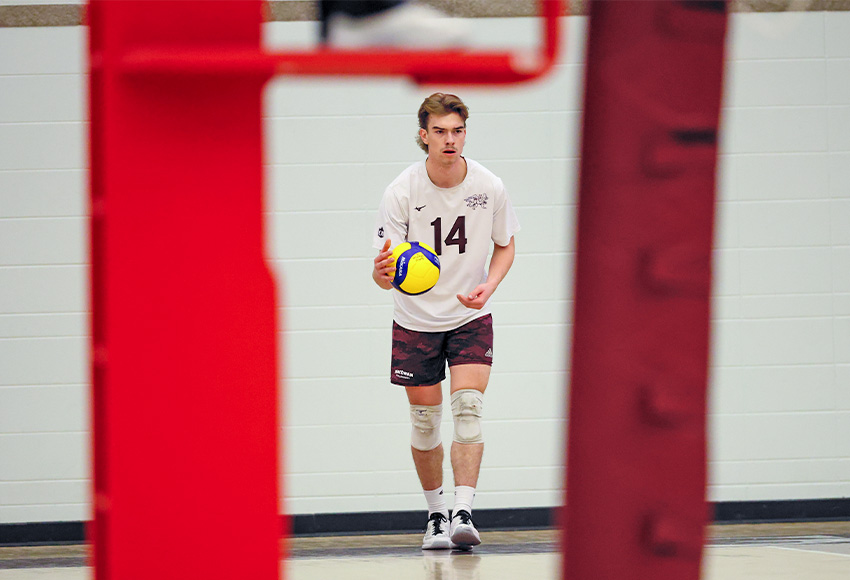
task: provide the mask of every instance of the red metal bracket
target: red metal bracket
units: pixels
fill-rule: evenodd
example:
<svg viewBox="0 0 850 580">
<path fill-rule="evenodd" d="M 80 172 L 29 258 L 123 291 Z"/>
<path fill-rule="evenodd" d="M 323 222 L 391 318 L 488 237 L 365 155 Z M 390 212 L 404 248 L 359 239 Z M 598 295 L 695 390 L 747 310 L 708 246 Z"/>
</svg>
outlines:
<svg viewBox="0 0 850 580">
<path fill-rule="evenodd" d="M 555 64 L 562 41 L 559 18 L 564 15 L 563 0 L 539 0 L 542 42 L 536 54 L 517 54 L 510 52 L 467 51 L 341 50 L 324 48 L 316 51 L 266 52 L 248 48 L 211 47 L 207 48 L 144 47 L 132 49 L 121 57 L 120 68 L 127 72 L 140 73 L 193 74 L 217 75 L 246 74 L 301 76 L 343 75 L 350 76 L 405 76 L 420 84 L 446 83 L 459 84 L 507 84 L 531 80 L 546 74 Z"/>
</svg>

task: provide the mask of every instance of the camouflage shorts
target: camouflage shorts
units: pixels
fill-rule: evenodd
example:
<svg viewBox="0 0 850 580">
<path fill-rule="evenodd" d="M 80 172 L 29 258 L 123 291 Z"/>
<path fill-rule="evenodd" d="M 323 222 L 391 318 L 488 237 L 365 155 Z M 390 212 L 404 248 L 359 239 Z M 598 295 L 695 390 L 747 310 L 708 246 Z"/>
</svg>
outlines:
<svg viewBox="0 0 850 580">
<path fill-rule="evenodd" d="M 442 332 L 420 332 L 406 329 L 394 322 L 393 327 L 392 361 L 391 366 L 391 383 L 404 386 L 426 386 L 439 383 L 446 378 L 446 363 L 451 366 L 462 364 L 492 364 L 493 346 L 492 316 L 487 314 L 453 330 Z"/>
</svg>

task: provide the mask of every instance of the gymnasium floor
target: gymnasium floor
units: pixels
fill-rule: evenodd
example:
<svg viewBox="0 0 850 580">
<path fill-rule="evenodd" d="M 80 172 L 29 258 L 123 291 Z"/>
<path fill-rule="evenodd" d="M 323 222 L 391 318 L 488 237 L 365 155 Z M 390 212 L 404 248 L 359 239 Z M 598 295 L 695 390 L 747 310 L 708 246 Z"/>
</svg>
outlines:
<svg viewBox="0 0 850 580">
<path fill-rule="evenodd" d="M 554 530 L 514 532 L 482 532 L 483 544 L 470 553 L 452 552 L 424 552 L 418 549 L 420 536 L 405 534 L 387 535 L 296 538 L 290 541 L 291 559 L 282 564 L 286 580 L 324 580 L 338 578 L 349 580 L 383 579 L 402 580 L 502 580 L 517 578 L 552 580 L 557 578 L 559 558 Z M 716 525 L 710 528 L 703 580 L 775 580 L 779 579 L 844 580 L 850 578 L 850 522 L 823 522 L 819 523 Z M 91 568 L 85 566 L 87 549 L 80 545 L 63 546 L 0 547 L 0 580 L 88 580 L 93 577 Z"/>
</svg>

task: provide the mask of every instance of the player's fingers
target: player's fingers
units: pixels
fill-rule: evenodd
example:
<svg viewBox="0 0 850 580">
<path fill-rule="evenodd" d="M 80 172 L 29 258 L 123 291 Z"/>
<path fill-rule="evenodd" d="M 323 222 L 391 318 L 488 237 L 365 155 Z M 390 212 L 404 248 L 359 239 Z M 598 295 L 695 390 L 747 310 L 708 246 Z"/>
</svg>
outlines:
<svg viewBox="0 0 850 580">
<path fill-rule="evenodd" d="M 484 298 L 484 287 L 477 287 L 472 292 L 467 295 L 458 294 L 457 297 L 460 302 L 466 307 L 474 309 L 481 309 L 486 301 Z"/>
<path fill-rule="evenodd" d="M 389 255 L 382 253 L 377 256 L 374 260 L 375 268 L 379 270 L 384 270 L 390 268 L 394 268 L 395 266 L 394 260 L 392 259 L 391 254 Z"/>
<path fill-rule="evenodd" d="M 390 240 L 387 240 L 384 244 L 380 252 L 379 251 L 379 256 L 383 259 L 392 254 L 391 250 L 390 249 Z"/>
<path fill-rule="evenodd" d="M 469 308 L 475 308 L 475 301 L 466 296 L 459 294 L 457 294 L 457 299 L 465 306 Z"/>
<path fill-rule="evenodd" d="M 375 259 L 376 263 L 380 260 L 385 260 L 387 256 L 391 255 L 392 253 L 390 250 L 391 240 L 387 239 L 382 248 L 379 252 Z"/>
</svg>

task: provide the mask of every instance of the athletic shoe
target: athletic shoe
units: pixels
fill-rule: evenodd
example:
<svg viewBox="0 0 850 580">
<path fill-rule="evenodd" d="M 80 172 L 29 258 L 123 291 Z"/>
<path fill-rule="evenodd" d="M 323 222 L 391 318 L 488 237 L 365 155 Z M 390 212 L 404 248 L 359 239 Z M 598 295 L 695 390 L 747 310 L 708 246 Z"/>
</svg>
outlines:
<svg viewBox="0 0 850 580">
<path fill-rule="evenodd" d="M 327 41 L 329 45 L 345 49 L 372 47 L 392 47 L 412 49 L 437 49 L 460 48 L 468 44 L 468 26 L 462 21 L 448 16 L 434 8 L 413 2 L 406 2 L 370 16 L 356 17 L 341 13 L 332 14 L 327 22 Z"/>
<path fill-rule="evenodd" d="M 479 533 L 472 522 L 470 513 L 465 510 L 461 510 L 452 516 L 450 531 L 451 542 L 457 547 L 461 549 L 468 549 L 481 543 Z"/>
<path fill-rule="evenodd" d="M 434 512 L 429 516 L 423 540 L 422 549 L 426 550 L 439 549 L 449 549 L 452 547 L 448 532 L 448 520 L 441 512 Z"/>
</svg>

